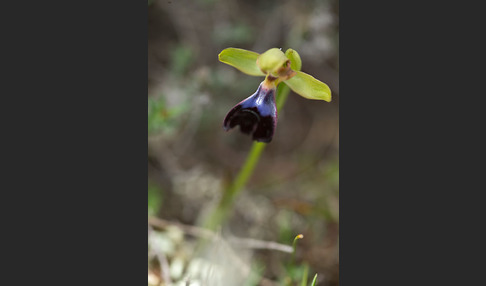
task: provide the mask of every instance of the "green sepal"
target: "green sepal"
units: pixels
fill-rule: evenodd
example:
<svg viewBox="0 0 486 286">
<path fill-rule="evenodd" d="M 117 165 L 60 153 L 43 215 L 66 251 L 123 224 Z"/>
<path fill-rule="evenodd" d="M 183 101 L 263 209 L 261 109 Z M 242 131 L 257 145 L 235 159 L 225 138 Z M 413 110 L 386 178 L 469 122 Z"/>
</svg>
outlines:
<svg viewBox="0 0 486 286">
<path fill-rule="evenodd" d="M 279 70 L 283 69 L 288 61 L 288 59 L 285 55 L 280 49 L 276 48 L 272 48 L 261 54 L 258 58 L 256 63 L 260 70 L 266 74 L 271 74 L 275 76 L 279 76 L 278 75 Z"/>
<path fill-rule="evenodd" d="M 302 66 L 302 62 L 300 56 L 296 51 L 292 49 L 288 49 L 285 53 L 286 57 L 290 60 L 291 64 L 291 69 L 295 71 L 300 71 Z"/>
<path fill-rule="evenodd" d="M 234 48 L 225 48 L 219 55 L 219 61 L 232 66 L 244 73 L 249 75 L 256 76 L 265 76 L 265 75 L 256 64 L 259 54 L 254 52 L 242 49 Z"/>
<path fill-rule="evenodd" d="M 291 90 L 303 97 L 309 99 L 319 100 L 331 101 L 331 90 L 326 84 L 303 72 L 297 70 L 297 74 L 288 80 L 284 81 L 285 84 L 289 86 Z"/>
</svg>

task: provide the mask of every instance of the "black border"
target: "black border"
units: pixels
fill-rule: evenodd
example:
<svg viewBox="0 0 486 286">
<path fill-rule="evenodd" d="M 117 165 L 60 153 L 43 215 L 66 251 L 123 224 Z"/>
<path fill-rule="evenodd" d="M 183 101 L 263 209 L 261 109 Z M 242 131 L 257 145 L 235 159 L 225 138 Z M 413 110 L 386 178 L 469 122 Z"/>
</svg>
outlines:
<svg viewBox="0 0 486 286">
<path fill-rule="evenodd" d="M 146 282 L 147 162 L 147 2 L 141 1 L 44 2 L 22 1 L 2 6 L 5 22 L 2 40 L 2 69 L 7 76 L 3 80 L 2 105 L 3 123 L 10 127 L 2 129 L 3 147 L 2 163 L 6 168 L 2 181 L 3 243 L 2 257 L 9 266 L 2 276 L 10 282 L 80 285 L 142 285 Z"/>
<path fill-rule="evenodd" d="M 478 210 L 483 209 L 484 200 L 477 198 L 479 189 L 484 190 L 484 176 L 478 171 L 484 159 L 484 120 L 479 121 L 477 116 L 484 113 L 482 104 L 476 103 L 479 91 L 484 94 L 478 69 L 474 68 L 483 56 L 484 44 L 480 42 L 480 9 L 435 2 L 411 1 L 401 3 L 385 1 L 358 2 L 340 1 L 340 284 L 347 285 L 371 284 L 376 285 L 463 285 L 485 279 L 474 277 L 476 267 L 468 261 L 477 252 L 476 247 L 483 244 L 484 235 L 479 235 L 477 226 L 485 224 Z"/>
</svg>

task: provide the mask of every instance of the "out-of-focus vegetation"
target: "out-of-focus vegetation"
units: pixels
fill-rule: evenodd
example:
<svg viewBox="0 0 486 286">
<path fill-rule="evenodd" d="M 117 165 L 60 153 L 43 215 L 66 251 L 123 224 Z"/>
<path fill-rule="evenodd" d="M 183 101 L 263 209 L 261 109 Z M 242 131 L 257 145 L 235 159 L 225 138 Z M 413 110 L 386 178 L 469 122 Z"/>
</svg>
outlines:
<svg viewBox="0 0 486 286">
<path fill-rule="evenodd" d="M 148 91 L 149 171 L 148 175 L 149 255 L 149 285 L 310 285 L 317 272 L 316 285 L 338 285 L 339 173 L 338 113 L 339 109 L 338 54 L 338 1 L 298 1 L 175 0 L 165 1 L 148 1 L 149 68 Z M 253 175 L 238 198 L 225 225 L 218 231 L 210 232 L 200 227 L 206 216 L 219 200 L 222 191 L 236 176 L 252 144 L 251 138 L 235 130 L 225 133 L 222 128 L 222 119 L 233 106 L 254 92 L 263 78 L 248 76 L 218 61 L 218 54 L 227 47 L 243 48 L 260 53 L 274 47 L 296 49 L 303 60 L 302 70 L 328 84 L 332 91 L 332 103 L 307 100 L 291 92 L 283 109 L 278 115 L 279 119 L 273 140 L 265 149 Z M 295 254 L 272 248 L 274 244 L 291 247 L 297 233 L 305 236 L 297 242 Z M 201 245 L 201 238 L 210 241 Z"/>
</svg>

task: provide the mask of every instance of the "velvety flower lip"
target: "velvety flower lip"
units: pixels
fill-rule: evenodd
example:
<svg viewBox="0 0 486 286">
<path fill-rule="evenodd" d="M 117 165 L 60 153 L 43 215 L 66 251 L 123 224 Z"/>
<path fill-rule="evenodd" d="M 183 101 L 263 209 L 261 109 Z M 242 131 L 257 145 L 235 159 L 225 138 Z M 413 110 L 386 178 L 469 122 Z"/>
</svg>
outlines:
<svg viewBox="0 0 486 286">
<path fill-rule="evenodd" d="M 239 103 L 230 110 L 223 121 L 223 127 L 226 132 L 238 125 L 240 126 L 240 131 L 244 133 L 252 136 L 253 140 L 268 143 L 272 141 L 277 122 L 277 110 L 275 100 L 275 87 L 265 85 L 262 81 L 255 93 Z"/>
</svg>

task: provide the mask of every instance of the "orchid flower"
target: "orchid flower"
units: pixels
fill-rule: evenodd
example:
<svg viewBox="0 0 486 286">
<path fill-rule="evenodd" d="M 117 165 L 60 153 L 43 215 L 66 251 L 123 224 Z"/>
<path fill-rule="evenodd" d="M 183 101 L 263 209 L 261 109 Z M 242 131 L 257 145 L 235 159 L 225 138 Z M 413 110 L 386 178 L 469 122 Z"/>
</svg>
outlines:
<svg viewBox="0 0 486 286">
<path fill-rule="evenodd" d="M 284 54 L 279 48 L 273 48 L 261 54 L 242 49 L 232 48 L 228 48 L 219 53 L 219 60 L 224 63 L 232 66 L 244 73 L 254 76 L 265 76 L 265 80 L 261 82 L 256 92 L 244 100 L 239 103 L 230 110 L 223 121 L 223 127 L 226 132 L 239 124 L 241 132 L 251 135 L 253 140 L 268 143 L 272 140 L 275 130 L 277 122 L 277 110 L 275 100 L 277 86 L 282 82 L 288 86 L 291 90 L 305 98 L 309 99 L 331 101 L 331 92 L 328 86 L 324 83 L 305 73 L 300 71 L 301 67 L 301 58 L 295 50 L 289 49 Z"/>
</svg>

